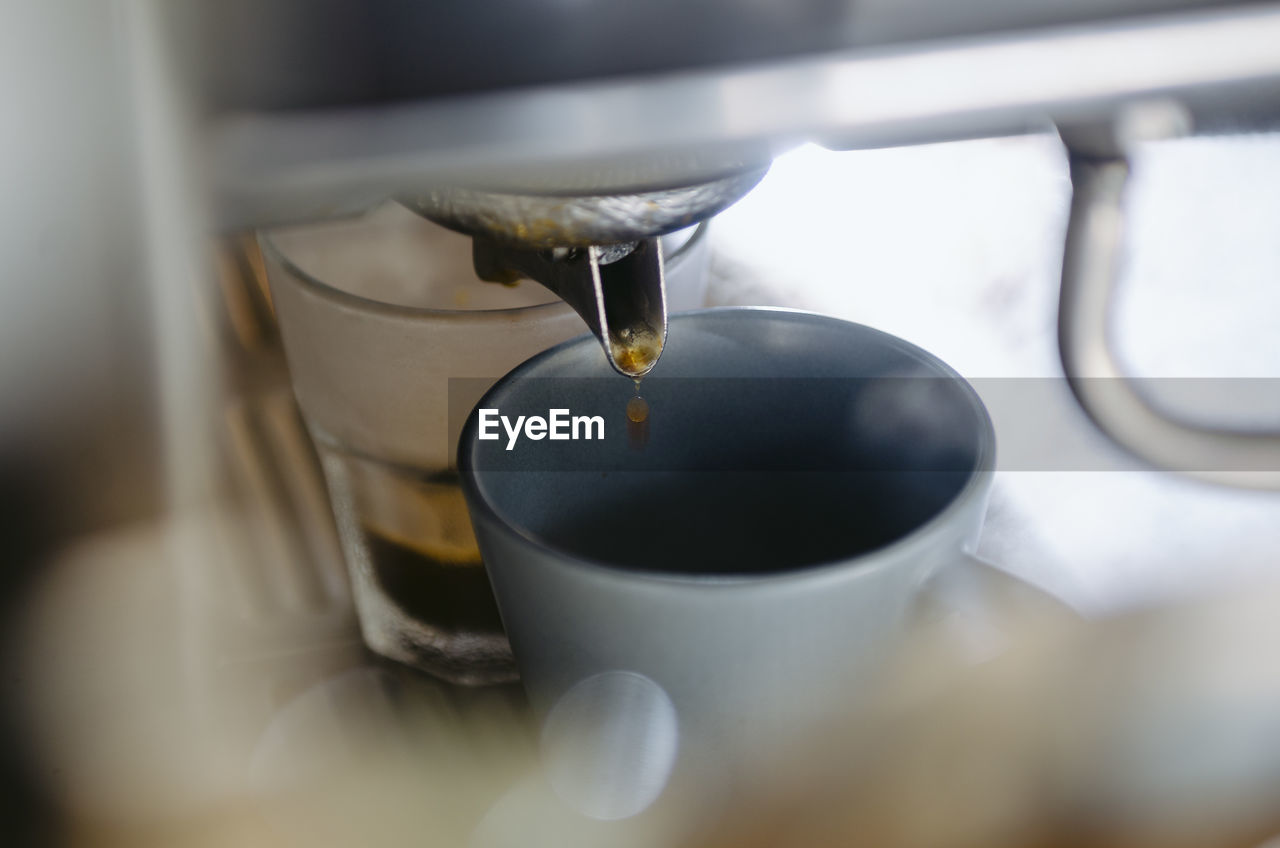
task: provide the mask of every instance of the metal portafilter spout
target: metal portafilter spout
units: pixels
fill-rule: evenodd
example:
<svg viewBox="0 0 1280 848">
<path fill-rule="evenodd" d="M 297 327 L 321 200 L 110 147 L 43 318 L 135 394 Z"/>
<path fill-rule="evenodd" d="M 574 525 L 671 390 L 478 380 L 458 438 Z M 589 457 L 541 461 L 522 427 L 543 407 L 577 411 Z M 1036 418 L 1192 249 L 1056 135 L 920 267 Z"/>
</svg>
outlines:
<svg viewBox="0 0 1280 848">
<path fill-rule="evenodd" d="M 534 279 L 556 293 L 580 315 L 601 344 L 612 367 L 623 375 L 637 380 L 650 372 L 662 352 L 668 328 L 661 243 L 656 237 L 629 244 L 573 248 L 559 247 L 545 252 L 508 247 L 480 235 L 473 239 L 473 258 L 476 274 L 486 281 L 510 283 L 522 277 Z"/>
<path fill-rule="evenodd" d="M 637 381 L 651 370 L 661 354 L 668 331 L 662 250 L 658 237 L 703 221 L 737 201 L 759 182 L 768 168 L 755 165 L 719 178 L 673 188 L 628 193 L 534 194 L 496 192 L 463 188 L 441 188 L 401 197 L 401 202 L 428 219 L 473 237 L 473 263 L 479 278 L 508 285 L 525 276 L 547 287 L 574 308 L 597 338 L 614 370 Z"/>
</svg>

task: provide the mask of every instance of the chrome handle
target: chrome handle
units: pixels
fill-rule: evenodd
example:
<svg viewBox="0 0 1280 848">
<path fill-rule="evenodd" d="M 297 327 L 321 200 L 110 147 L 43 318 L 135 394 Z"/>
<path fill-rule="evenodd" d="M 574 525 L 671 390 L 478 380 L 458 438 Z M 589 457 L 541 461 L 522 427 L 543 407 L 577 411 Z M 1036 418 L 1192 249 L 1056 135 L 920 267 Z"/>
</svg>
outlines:
<svg viewBox="0 0 1280 848">
<path fill-rule="evenodd" d="M 1125 246 L 1125 193 L 1131 167 L 1124 155 L 1091 155 L 1072 149 L 1069 143 L 1071 181 L 1074 191 L 1064 251 L 1058 326 L 1060 355 L 1070 388 L 1084 411 L 1113 442 L 1145 462 L 1215 484 L 1280 491 L 1280 432 L 1207 427 L 1170 416 L 1144 397 L 1133 378 L 1121 367 L 1109 338 L 1109 320 Z"/>
</svg>

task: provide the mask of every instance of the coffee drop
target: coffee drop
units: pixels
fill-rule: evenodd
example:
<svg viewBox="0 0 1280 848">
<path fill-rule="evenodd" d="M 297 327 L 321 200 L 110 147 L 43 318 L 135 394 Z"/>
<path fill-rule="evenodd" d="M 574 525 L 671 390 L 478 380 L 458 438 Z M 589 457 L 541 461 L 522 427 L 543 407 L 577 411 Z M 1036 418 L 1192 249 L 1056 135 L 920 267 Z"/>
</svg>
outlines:
<svg viewBox="0 0 1280 848">
<path fill-rule="evenodd" d="M 646 400 L 638 394 L 638 382 L 637 384 L 637 394 L 629 400 L 626 406 L 627 428 L 629 445 L 634 449 L 643 448 L 648 441 L 649 433 L 649 406 Z"/>
<path fill-rule="evenodd" d="M 649 407 L 647 402 L 642 396 L 637 395 L 629 400 L 626 406 L 626 413 L 629 421 L 638 424 L 646 422 L 649 414 Z"/>
</svg>

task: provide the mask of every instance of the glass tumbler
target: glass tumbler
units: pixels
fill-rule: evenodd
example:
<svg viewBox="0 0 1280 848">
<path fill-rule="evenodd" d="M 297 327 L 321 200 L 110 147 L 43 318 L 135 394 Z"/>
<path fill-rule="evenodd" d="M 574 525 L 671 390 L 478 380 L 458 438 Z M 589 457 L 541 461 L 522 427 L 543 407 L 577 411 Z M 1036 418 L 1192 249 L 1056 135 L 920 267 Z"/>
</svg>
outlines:
<svg viewBox="0 0 1280 848">
<path fill-rule="evenodd" d="M 515 680 L 515 668 L 458 484 L 448 410 L 450 378 L 464 378 L 475 395 L 533 354 L 587 331 L 582 320 L 550 291 L 528 280 L 511 287 L 479 281 L 471 266 L 471 239 L 429 222 L 391 202 L 358 219 L 272 231 L 259 237 L 295 394 L 323 465 L 364 641 L 375 652 L 458 684 L 481 685 Z M 700 306 L 705 283 L 706 250 L 700 229 L 666 237 L 669 310 Z"/>
</svg>

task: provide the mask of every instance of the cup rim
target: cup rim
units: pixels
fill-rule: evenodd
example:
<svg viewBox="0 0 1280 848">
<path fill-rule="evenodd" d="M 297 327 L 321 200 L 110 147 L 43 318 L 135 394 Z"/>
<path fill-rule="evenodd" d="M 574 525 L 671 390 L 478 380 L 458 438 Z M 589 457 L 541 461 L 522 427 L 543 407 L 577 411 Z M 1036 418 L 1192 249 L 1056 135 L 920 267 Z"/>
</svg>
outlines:
<svg viewBox="0 0 1280 848">
<path fill-rule="evenodd" d="M 275 241 L 272 232 L 264 230 L 257 233 L 257 239 L 260 249 L 283 268 L 291 279 L 297 281 L 302 288 L 339 305 L 401 317 L 445 317 L 454 321 L 465 319 L 482 321 L 532 313 L 541 310 L 551 311 L 556 307 L 571 312 L 572 308 L 551 291 L 547 290 L 550 299 L 544 302 L 522 306 L 487 309 L 469 309 L 411 306 L 386 302 L 356 294 L 337 287 L 320 279 L 296 264 Z M 679 261 L 705 238 L 708 222 L 702 220 L 687 240 L 668 257 L 664 258 L 664 264 Z M 447 229 L 424 218 L 423 223 Z M 529 280 L 531 284 L 538 285 L 535 281 Z"/>
<path fill-rule="evenodd" d="M 672 316 L 671 320 L 693 320 L 719 314 L 776 314 L 793 316 L 798 320 L 836 323 L 858 328 L 915 357 L 944 376 L 957 380 L 979 423 L 977 457 L 964 485 L 941 510 L 907 533 L 882 547 L 839 559 L 766 573 L 726 574 L 677 573 L 629 568 L 562 550 L 523 527 L 516 526 L 504 519 L 482 490 L 471 458 L 477 444 L 475 408 L 471 411 L 460 434 L 456 462 L 459 478 L 474 520 L 475 513 L 505 533 L 543 553 L 559 568 L 581 570 L 602 577 L 643 583 L 711 587 L 772 585 L 781 582 L 828 579 L 851 570 L 863 572 L 891 566 L 917 547 L 927 546 L 933 539 L 954 531 L 953 520 L 987 495 L 994 472 L 996 452 L 995 429 L 988 410 L 973 386 L 945 362 L 917 345 L 870 326 L 806 310 L 792 308 L 728 306 L 693 310 Z M 527 372 L 573 345 L 595 343 L 595 339 L 578 337 L 556 345 L 527 360 L 499 380 L 486 393 L 476 406 L 494 405 L 491 397 Z"/>
</svg>

